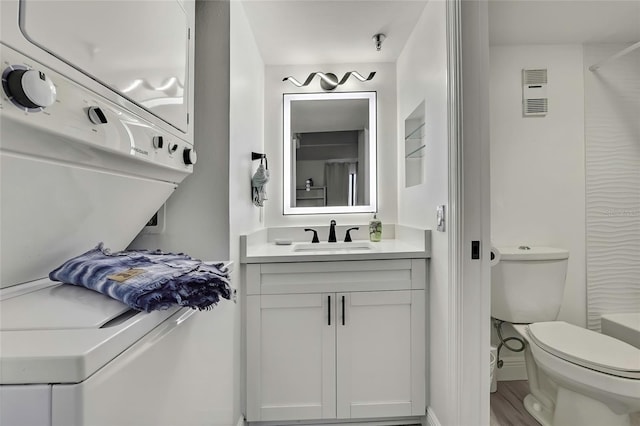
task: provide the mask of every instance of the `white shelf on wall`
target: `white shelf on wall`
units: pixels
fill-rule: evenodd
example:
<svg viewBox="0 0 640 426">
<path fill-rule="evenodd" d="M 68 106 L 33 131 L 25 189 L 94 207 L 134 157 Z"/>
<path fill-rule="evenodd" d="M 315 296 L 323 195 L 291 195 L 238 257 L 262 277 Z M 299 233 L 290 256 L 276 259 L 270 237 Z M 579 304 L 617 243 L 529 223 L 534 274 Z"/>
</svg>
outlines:
<svg viewBox="0 0 640 426">
<path fill-rule="evenodd" d="M 417 128 L 412 131 L 406 136 L 405 137 L 405 141 L 413 139 L 414 140 L 422 140 L 424 136 L 422 131 L 426 123 L 422 122 Z"/>
<path fill-rule="evenodd" d="M 423 101 L 404 121 L 404 125 L 405 135 L 404 139 L 405 159 L 405 187 L 409 187 L 421 184 L 424 180 L 423 158 L 426 152 L 425 133 L 425 105 Z"/>
<path fill-rule="evenodd" d="M 413 159 L 422 158 L 424 155 L 424 148 L 427 146 L 423 144 L 417 148 L 406 154 L 405 157 L 407 159 Z"/>
</svg>

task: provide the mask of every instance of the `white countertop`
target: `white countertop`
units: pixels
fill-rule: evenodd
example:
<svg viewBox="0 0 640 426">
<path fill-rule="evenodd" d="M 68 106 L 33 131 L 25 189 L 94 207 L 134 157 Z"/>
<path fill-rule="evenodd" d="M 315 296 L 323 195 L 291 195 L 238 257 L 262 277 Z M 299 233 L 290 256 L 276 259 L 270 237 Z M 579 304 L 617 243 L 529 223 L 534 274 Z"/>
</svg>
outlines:
<svg viewBox="0 0 640 426">
<path fill-rule="evenodd" d="M 293 244 L 287 245 L 275 245 L 275 238 L 281 239 L 288 234 L 281 229 L 275 230 L 262 230 L 255 233 L 241 237 L 241 263 L 281 263 L 319 261 L 381 260 L 388 259 L 430 258 L 430 231 L 396 226 L 394 232 L 390 233 L 396 238 L 390 239 L 384 239 L 379 242 L 371 242 L 367 240 L 353 239 L 354 248 L 332 250 L 327 247 L 332 243 L 321 242 L 322 250 L 295 250 L 296 244 L 303 244 L 310 247 L 309 241 L 296 241 L 291 238 Z M 299 231 L 289 231 L 289 235 L 300 235 Z M 364 242 L 368 243 L 368 248 L 357 247 Z M 349 243 L 337 243 L 342 247 L 347 247 Z"/>
</svg>

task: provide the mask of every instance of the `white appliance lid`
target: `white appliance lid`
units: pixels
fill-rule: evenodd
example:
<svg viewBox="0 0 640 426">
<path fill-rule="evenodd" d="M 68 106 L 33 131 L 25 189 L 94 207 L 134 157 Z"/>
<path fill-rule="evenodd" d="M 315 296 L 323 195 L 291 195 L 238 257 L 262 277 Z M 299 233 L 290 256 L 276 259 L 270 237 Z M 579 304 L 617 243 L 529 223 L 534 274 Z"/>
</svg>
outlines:
<svg viewBox="0 0 640 426">
<path fill-rule="evenodd" d="M 64 284 L 56 284 L 45 279 L 35 287 L 24 290 L 15 287 L 28 287 L 24 285 L 4 289 L 0 294 L 0 384 L 78 383 L 82 382 L 173 315 L 182 310 L 178 307 L 148 313 L 135 311 L 118 301 L 88 289 Z"/>
<path fill-rule="evenodd" d="M 128 306 L 116 300 L 95 291 L 76 286 L 51 282 L 51 285 L 32 292 L 3 300 L 1 304 L 0 319 L 0 330 L 4 331 L 13 330 L 50 330 L 61 329 L 98 328 L 132 310 Z"/>
<path fill-rule="evenodd" d="M 550 247 L 541 247 L 521 245 L 522 246 L 510 246 L 496 247 L 500 253 L 502 260 L 561 260 L 569 258 L 569 250 Z"/>
<path fill-rule="evenodd" d="M 528 327 L 528 333 L 534 343 L 546 351 L 567 361 L 601 372 L 627 378 L 640 379 L 640 350 L 626 343 L 606 335 L 561 321 L 532 323 Z"/>
</svg>

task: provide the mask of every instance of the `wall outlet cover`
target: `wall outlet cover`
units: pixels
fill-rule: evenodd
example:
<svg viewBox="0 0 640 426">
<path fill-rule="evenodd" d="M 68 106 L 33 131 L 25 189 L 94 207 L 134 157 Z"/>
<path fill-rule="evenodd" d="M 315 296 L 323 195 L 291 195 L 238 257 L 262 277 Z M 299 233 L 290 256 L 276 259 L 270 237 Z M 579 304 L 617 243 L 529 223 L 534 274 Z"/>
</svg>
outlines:
<svg viewBox="0 0 640 426">
<path fill-rule="evenodd" d="M 161 206 L 161 207 L 154 215 L 145 226 L 142 231 L 142 233 L 147 234 L 161 234 L 165 231 L 166 215 L 166 203 Z"/>
</svg>

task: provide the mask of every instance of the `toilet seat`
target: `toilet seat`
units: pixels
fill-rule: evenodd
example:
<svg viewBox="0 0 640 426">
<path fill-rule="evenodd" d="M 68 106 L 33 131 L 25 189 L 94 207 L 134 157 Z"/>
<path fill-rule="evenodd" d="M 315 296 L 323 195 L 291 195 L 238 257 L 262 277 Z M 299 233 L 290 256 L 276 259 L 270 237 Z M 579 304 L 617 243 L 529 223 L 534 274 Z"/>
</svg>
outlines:
<svg viewBox="0 0 640 426">
<path fill-rule="evenodd" d="M 533 343 L 542 349 L 551 354 L 567 361 L 599 372 L 630 379 L 640 379 L 640 349 L 609 336 L 561 321 L 533 323 L 527 326 L 527 333 Z"/>
</svg>

